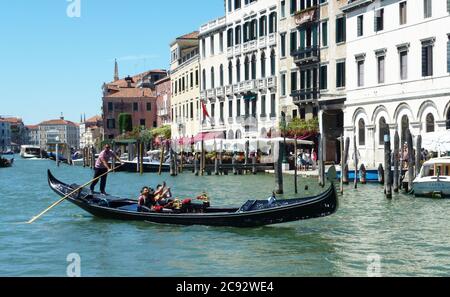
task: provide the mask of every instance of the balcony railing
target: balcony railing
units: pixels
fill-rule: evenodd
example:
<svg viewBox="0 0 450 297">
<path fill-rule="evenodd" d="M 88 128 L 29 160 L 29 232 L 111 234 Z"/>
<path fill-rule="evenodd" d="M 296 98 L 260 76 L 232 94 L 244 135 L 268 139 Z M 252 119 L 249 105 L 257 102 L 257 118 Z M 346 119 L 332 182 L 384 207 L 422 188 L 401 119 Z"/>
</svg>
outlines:
<svg viewBox="0 0 450 297">
<path fill-rule="evenodd" d="M 274 76 L 267 78 L 267 86 L 269 89 L 273 89 L 277 87 L 277 78 Z"/>
<path fill-rule="evenodd" d="M 270 46 L 275 45 L 277 40 L 277 36 L 276 33 L 270 33 L 268 36 L 268 45 Z"/>
<path fill-rule="evenodd" d="M 235 45 L 234 48 L 234 55 L 240 55 L 241 53 L 241 45 L 239 44 L 237 45 Z"/>
<path fill-rule="evenodd" d="M 233 86 L 233 92 L 236 94 L 240 93 L 239 92 L 239 83 L 235 84 Z"/>
<path fill-rule="evenodd" d="M 217 88 L 216 88 L 215 92 L 217 97 L 225 97 L 225 94 L 224 87 L 219 87 Z"/>
<path fill-rule="evenodd" d="M 304 104 L 312 102 L 318 99 L 319 99 L 319 89 L 317 88 L 310 88 L 308 89 L 296 90 L 290 95 L 294 98 L 293 99 L 294 104 Z"/>
<path fill-rule="evenodd" d="M 228 47 L 227 50 L 227 57 L 229 58 L 233 56 L 233 47 Z"/>
<path fill-rule="evenodd" d="M 158 109 L 158 113 L 157 111 L 158 116 L 162 117 L 164 116 L 168 116 L 169 114 L 169 110 L 166 108 L 162 108 Z"/>
<path fill-rule="evenodd" d="M 228 96 L 232 96 L 233 94 L 233 86 L 231 85 L 229 85 L 225 87 L 225 95 Z"/>
<path fill-rule="evenodd" d="M 318 46 L 310 46 L 312 47 L 302 48 L 298 49 L 298 50 L 293 52 L 292 55 L 294 57 L 295 63 L 305 65 L 305 64 L 318 63 L 319 61 L 319 54 L 320 54 Z"/>
<path fill-rule="evenodd" d="M 258 39 L 258 46 L 259 48 L 263 48 L 266 47 L 267 43 L 267 37 L 265 36 L 260 36 Z"/>
<path fill-rule="evenodd" d="M 207 96 L 206 91 L 201 91 L 200 94 L 200 99 L 204 101 L 206 101 Z"/>
<path fill-rule="evenodd" d="M 267 88 L 267 81 L 264 77 L 263 79 L 258 79 L 257 81 L 257 85 L 259 90 L 263 90 Z"/>
<path fill-rule="evenodd" d="M 210 89 L 208 90 L 207 91 L 207 98 L 211 98 L 215 97 L 216 91 L 215 89 Z"/>
<path fill-rule="evenodd" d="M 249 81 L 245 81 L 243 86 L 243 91 L 241 88 L 241 92 L 246 92 L 255 91 L 256 89 L 256 80 L 247 80 Z"/>
<path fill-rule="evenodd" d="M 300 11 L 298 11 L 295 15 L 295 22 L 297 26 L 301 26 L 306 24 L 309 23 L 318 21 L 319 17 L 319 12 L 317 4 L 316 6 L 309 7 Z"/>
</svg>

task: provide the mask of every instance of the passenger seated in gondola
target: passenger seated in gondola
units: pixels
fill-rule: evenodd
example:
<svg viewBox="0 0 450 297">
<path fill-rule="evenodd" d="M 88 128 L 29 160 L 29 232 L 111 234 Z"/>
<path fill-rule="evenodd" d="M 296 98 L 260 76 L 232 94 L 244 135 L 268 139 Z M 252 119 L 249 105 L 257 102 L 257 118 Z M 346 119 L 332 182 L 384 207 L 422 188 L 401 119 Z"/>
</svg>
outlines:
<svg viewBox="0 0 450 297">
<path fill-rule="evenodd" d="M 164 207 L 172 202 L 172 196 L 171 189 L 167 187 L 165 182 L 164 181 L 163 185 L 158 185 L 154 194 L 155 200 L 157 205 L 162 206 Z"/>
<path fill-rule="evenodd" d="M 148 187 L 143 187 L 141 191 L 141 194 L 138 199 L 138 211 L 143 212 L 147 212 L 151 211 L 152 207 L 156 205 L 155 194 L 154 196 L 154 191 Z"/>
</svg>

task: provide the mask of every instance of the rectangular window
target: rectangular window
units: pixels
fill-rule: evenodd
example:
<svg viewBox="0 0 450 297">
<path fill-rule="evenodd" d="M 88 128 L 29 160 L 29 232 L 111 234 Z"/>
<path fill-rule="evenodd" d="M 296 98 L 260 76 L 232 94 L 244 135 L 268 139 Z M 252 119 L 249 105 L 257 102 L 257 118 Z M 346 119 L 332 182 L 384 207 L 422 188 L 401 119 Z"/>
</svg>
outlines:
<svg viewBox="0 0 450 297">
<path fill-rule="evenodd" d="M 406 1 L 399 3 L 399 19 L 400 25 L 403 25 L 407 23 L 407 3 Z"/>
<path fill-rule="evenodd" d="M 281 3 L 281 18 L 284 18 L 286 15 L 286 4 L 285 0 L 282 0 Z"/>
<path fill-rule="evenodd" d="M 194 106 L 193 102 L 190 102 L 190 119 L 192 120 L 194 117 Z"/>
<path fill-rule="evenodd" d="M 449 12 L 450 14 L 450 0 L 447 0 L 447 12 Z"/>
<path fill-rule="evenodd" d="M 214 118 L 215 118 L 215 104 L 211 104 L 211 117 Z"/>
<path fill-rule="evenodd" d="M 297 10 L 297 0 L 290 0 L 290 14 L 293 15 Z"/>
<path fill-rule="evenodd" d="M 378 79 L 378 83 L 381 84 L 385 82 L 385 56 L 381 56 L 377 57 L 377 63 Z"/>
<path fill-rule="evenodd" d="M 328 46 L 328 22 L 323 22 L 322 25 L 322 46 L 324 46 L 324 47 Z"/>
<path fill-rule="evenodd" d="M 138 111 L 138 104 L 139 103 L 135 102 L 133 104 L 133 111 L 136 112 Z"/>
<path fill-rule="evenodd" d="M 360 87 L 364 86 L 364 60 L 360 61 L 358 61 L 357 64 L 358 82 L 358 87 Z"/>
<path fill-rule="evenodd" d="M 300 111 L 300 119 L 305 120 L 306 116 L 306 112 L 304 108 L 302 108 L 298 111 Z"/>
<path fill-rule="evenodd" d="M 320 67 L 320 89 L 322 90 L 326 90 L 328 88 L 327 83 L 327 74 L 328 76 L 327 69 L 327 65 L 324 65 Z"/>
<path fill-rule="evenodd" d="M 271 94 L 271 118 L 275 118 L 276 116 L 276 99 L 275 94 Z"/>
<path fill-rule="evenodd" d="M 297 90 L 297 72 L 295 71 L 296 72 L 291 72 L 291 93 Z"/>
<path fill-rule="evenodd" d="M 210 54 L 212 57 L 215 53 L 214 44 L 214 36 L 213 34 L 210 38 Z"/>
<path fill-rule="evenodd" d="M 146 103 L 146 107 L 147 111 L 151 111 L 152 110 L 152 106 L 151 102 L 147 102 L 149 103 Z"/>
<path fill-rule="evenodd" d="M 224 102 L 220 102 L 220 121 L 223 122 L 224 120 Z"/>
<path fill-rule="evenodd" d="M 280 36 L 281 42 L 281 56 L 282 58 L 286 57 L 286 33 L 282 33 Z"/>
<path fill-rule="evenodd" d="M 424 5 L 424 18 L 428 18 L 432 17 L 432 3 L 431 5 L 432 1 L 430 0 L 425 0 L 423 1 Z"/>
<path fill-rule="evenodd" d="M 337 62 L 336 67 L 336 87 L 338 88 L 345 87 L 346 83 L 345 70 L 345 62 Z"/>
<path fill-rule="evenodd" d="M 261 117 L 266 117 L 266 95 L 262 95 L 261 98 Z"/>
<path fill-rule="evenodd" d="M 399 53 L 400 59 L 400 79 L 402 80 L 406 80 L 408 77 L 407 73 L 408 71 L 407 63 L 408 57 L 408 53 L 407 51 L 403 51 Z"/>
<path fill-rule="evenodd" d="M 374 25 L 375 32 L 382 31 L 384 28 L 384 9 L 380 9 L 376 11 L 375 10 Z"/>
<path fill-rule="evenodd" d="M 341 17 L 336 19 L 336 43 L 346 42 L 346 19 L 345 17 Z"/>
<path fill-rule="evenodd" d="M 141 127 L 145 127 L 146 125 L 146 120 L 144 119 L 140 119 L 140 125 Z"/>
<path fill-rule="evenodd" d="M 223 53 L 223 45 L 224 41 L 223 37 L 223 34 L 222 31 L 219 35 L 219 49 L 220 53 Z"/>
<path fill-rule="evenodd" d="M 190 75 L 190 88 L 193 88 L 194 81 L 193 78 L 193 72 L 191 72 Z"/>
<path fill-rule="evenodd" d="M 281 94 L 282 96 L 286 96 L 286 74 L 282 74 L 281 77 Z"/>
<path fill-rule="evenodd" d="M 206 56 L 206 40 L 204 39 L 202 39 L 202 58 L 205 58 Z"/>
<path fill-rule="evenodd" d="M 237 117 L 240 117 L 241 115 L 241 100 L 239 99 L 237 99 Z"/>
<path fill-rule="evenodd" d="M 428 76 L 432 76 L 433 74 L 433 45 L 431 44 L 427 44 L 422 46 L 422 75 L 423 77 Z"/>
<path fill-rule="evenodd" d="M 115 129 L 115 119 L 108 119 L 107 122 L 107 128 L 110 129 Z"/>
<path fill-rule="evenodd" d="M 364 32 L 364 17 L 365 16 L 361 15 L 359 17 L 358 15 L 357 22 L 357 36 L 359 37 L 363 36 Z"/>
<path fill-rule="evenodd" d="M 199 70 L 196 70 L 195 77 L 196 75 L 196 80 L 194 81 L 196 81 L 195 85 L 198 86 L 199 84 Z"/>
<path fill-rule="evenodd" d="M 293 54 L 297 49 L 297 33 L 298 32 L 294 31 L 290 33 L 290 53 Z"/>
<path fill-rule="evenodd" d="M 233 117 L 233 102 L 234 101 L 230 100 L 228 102 L 228 117 L 231 118 Z"/>
<path fill-rule="evenodd" d="M 113 102 L 108 102 L 108 111 L 111 112 L 113 111 Z"/>
<path fill-rule="evenodd" d="M 448 35 L 447 50 L 447 72 L 450 73 L 450 34 Z M 450 0 L 448 0 L 449 2 L 450 5 Z"/>
</svg>

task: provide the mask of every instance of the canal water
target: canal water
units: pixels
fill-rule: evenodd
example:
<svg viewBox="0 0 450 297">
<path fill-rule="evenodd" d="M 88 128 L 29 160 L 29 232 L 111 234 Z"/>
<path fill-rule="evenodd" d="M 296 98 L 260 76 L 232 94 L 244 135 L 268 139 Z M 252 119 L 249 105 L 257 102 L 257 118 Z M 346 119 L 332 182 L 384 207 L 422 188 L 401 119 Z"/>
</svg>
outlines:
<svg viewBox="0 0 450 297">
<path fill-rule="evenodd" d="M 377 185 L 360 186 L 356 191 L 349 186 L 340 200 L 340 210 L 330 217 L 275 226 L 247 229 L 196 226 L 188 227 L 112 221 L 97 219 L 67 202 L 60 204 L 33 225 L 22 224 L 60 198 L 47 187 L 46 170 L 51 169 L 55 176 L 64 181 L 82 184 L 91 179 L 92 172 L 88 169 L 63 165 L 59 167 L 49 160 L 23 160 L 17 157 L 13 168 L 0 169 L 0 276 L 66 276 L 69 254 L 76 253 L 81 257 L 81 276 L 264 276 L 367 276 L 369 272 L 386 276 L 448 276 L 450 272 L 450 200 L 417 199 L 404 195 L 395 196 L 392 201 L 384 200 L 382 188 Z M 167 175 L 117 173 L 109 176 L 107 191 L 112 194 L 135 198 L 143 185 L 155 185 L 165 180 L 172 186 L 173 194 L 182 198 L 195 196 L 204 191 L 208 191 L 214 205 L 223 206 L 240 205 L 249 199 L 264 199 L 269 197 L 274 187 L 274 175 L 218 176 L 196 177 L 189 172 L 174 178 Z M 319 193 L 322 189 L 316 186 L 316 180 L 301 179 L 299 188 L 303 197 Z M 294 197 L 293 176 L 285 176 L 286 198 Z M 305 185 L 309 185 L 309 191 L 304 191 Z"/>
</svg>

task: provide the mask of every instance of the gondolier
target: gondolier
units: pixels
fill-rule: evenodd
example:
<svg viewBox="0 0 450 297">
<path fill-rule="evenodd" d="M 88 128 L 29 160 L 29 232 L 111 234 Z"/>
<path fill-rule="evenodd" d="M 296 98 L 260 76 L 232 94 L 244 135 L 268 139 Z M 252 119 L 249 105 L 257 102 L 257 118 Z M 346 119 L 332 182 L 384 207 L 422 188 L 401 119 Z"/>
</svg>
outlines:
<svg viewBox="0 0 450 297">
<path fill-rule="evenodd" d="M 104 150 L 100 153 L 98 158 L 96 161 L 95 167 L 94 181 L 90 186 L 91 194 L 94 194 L 95 187 L 99 181 L 98 177 L 102 176 L 100 179 L 100 191 L 102 195 L 107 195 L 105 191 L 107 178 L 107 172 L 111 170 L 108 164 L 111 158 L 115 158 L 119 162 L 122 164 L 122 162 L 118 156 L 111 150 L 108 144 L 104 146 Z"/>
</svg>

